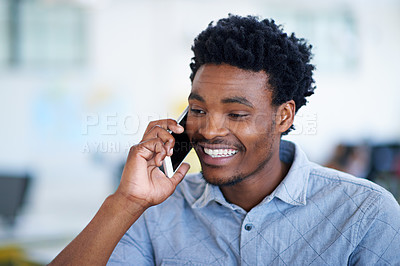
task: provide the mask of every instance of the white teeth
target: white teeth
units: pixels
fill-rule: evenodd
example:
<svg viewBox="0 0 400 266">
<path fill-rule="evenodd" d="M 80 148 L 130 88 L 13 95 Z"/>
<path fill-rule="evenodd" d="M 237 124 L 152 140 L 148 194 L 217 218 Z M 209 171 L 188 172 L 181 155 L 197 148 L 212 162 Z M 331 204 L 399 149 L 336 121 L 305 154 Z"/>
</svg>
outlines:
<svg viewBox="0 0 400 266">
<path fill-rule="evenodd" d="M 238 152 L 237 150 L 229 149 L 214 149 L 204 148 L 204 152 L 210 156 L 214 158 L 219 157 L 228 157 L 233 155 L 237 153 Z"/>
</svg>

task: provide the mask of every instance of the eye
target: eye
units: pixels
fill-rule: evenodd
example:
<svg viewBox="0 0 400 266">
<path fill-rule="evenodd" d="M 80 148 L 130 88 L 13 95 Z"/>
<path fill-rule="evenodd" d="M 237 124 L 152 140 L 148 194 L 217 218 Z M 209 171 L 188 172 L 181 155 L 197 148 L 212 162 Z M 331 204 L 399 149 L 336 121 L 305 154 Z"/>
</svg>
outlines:
<svg viewBox="0 0 400 266">
<path fill-rule="evenodd" d="M 248 117 L 248 114 L 232 113 L 231 113 L 227 115 L 229 116 L 229 117 L 235 120 L 240 120 L 245 118 Z"/>
<path fill-rule="evenodd" d="M 201 115 L 206 113 L 203 111 L 204 110 L 193 108 L 191 108 L 190 111 L 193 115 Z"/>
</svg>

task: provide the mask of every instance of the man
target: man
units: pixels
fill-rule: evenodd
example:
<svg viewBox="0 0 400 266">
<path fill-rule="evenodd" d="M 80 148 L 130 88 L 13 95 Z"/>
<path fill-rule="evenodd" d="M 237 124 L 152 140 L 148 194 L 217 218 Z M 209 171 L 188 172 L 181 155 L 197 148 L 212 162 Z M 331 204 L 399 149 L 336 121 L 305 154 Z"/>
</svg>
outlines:
<svg viewBox="0 0 400 266">
<path fill-rule="evenodd" d="M 173 120 L 154 121 L 149 124 L 141 142 L 130 150 L 118 190 L 107 198 L 97 214 L 79 236 L 54 260 L 53 264 L 95 265 L 99 264 L 120 265 L 182 265 L 348 265 L 398 265 L 400 261 L 400 207 L 391 194 L 373 183 L 310 162 L 297 145 L 280 139 L 291 130 L 295 113 L 314 92 L 312 73 L 315 67 L 310 63 L 311 47 L 302 39 L 287 35 L 271 20 L 259 20 L 254 17 L 230 16 L 211 25 L 196 38 L 193 48 L 194 56 L 191 66 L 192 89 L 188 98 L 189 110 L 186 130 L 201 162 L 202 173 L 188 176 L 181 182 L 190 167 L 184 163 L 170 180 L 158 169 L 166 155 L 171 155 L 174 140 L 167 129 L 179 134 L 184 130 Z"/>
</svg>

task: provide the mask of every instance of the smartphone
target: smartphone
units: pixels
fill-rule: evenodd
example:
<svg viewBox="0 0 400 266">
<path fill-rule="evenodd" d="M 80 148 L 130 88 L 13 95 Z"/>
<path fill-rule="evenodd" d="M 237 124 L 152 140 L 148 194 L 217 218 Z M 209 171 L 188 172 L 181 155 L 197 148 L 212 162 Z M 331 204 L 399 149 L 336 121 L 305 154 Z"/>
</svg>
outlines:
<svg viewBox="0 0 400 266">
<path fill-rule="evenodd" d="M 182 125 L 185 131 L 180 134 L 176 134 L 170 131 L 175 140 L 175 144 L 173 148 L 173 155 L 165 157 L 161 170 L 164 172 L 167 177 L 171 178 L 176 171 L 182 163 L 191 150 L 192 146 L 189 138 L 186 131 L 186 124 L 188 112 L 188 106 L 186 108 L 177 120 L 178 124 Z"/>
</svg>

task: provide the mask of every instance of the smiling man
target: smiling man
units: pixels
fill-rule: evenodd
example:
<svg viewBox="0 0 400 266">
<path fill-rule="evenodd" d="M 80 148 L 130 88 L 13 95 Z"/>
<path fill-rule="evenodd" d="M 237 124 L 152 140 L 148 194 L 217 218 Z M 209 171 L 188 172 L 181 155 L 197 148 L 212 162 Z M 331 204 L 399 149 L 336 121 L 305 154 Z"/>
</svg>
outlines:
<svg viewBox="0 0 400 266">
<path fill-rule="evenodd" d="M 230 16 L 211 25 L 196 38 L 192 48 L 195 55 L 192 61 L 192 88 L 188 97 L 189 107 L 186 130 L 201 163 L 202 172 L 185 176 L 190 166 L 183 164 L 172 178 L 167 178 L 158 168 L 166 156 L 171 155 L 175 140 L 167 130 L 182 134 L 184 129 L 171 119 L 150 122 L 140 144 L 131 147 L 118 190 L 106 199 L 99 211 L 82 233 L 56 257 L 52 264 L 102 265 L 254 265 L 400 265 L 400 207 L 391 194 L 382 188 L 368 181 L 309 162 L 298 145 L 280 139 L 292 129 L 295 114 L 314 90 L 312 74 L 314 67 L 311 63 L 311 47 L 303 40 L 287 34 L 271 20 L 260 20 L 255 17 Z"/>
<path fill-rule="evenodd" d="M 268 75 L 263 71 L 256 72 L 245 70 L 226 64 L 217 65 L 213 64 L 205 64 L 199 68 L 193 81 L 192 91 L 189 96 L 188 132 L 201 164 L 204 179 L 210 184 L 219 186 L 224 196 L 228 201 L 237 205 L 248 211 L 274 190 L 288 172 L 289 165 L 279 160 L 279 152 L 280 136 L 292 125 L 295 106 L 295 102 L 291 100 L 280 106 L 272 106 L 272 89 L 269 84 Z"/>
</svg>

